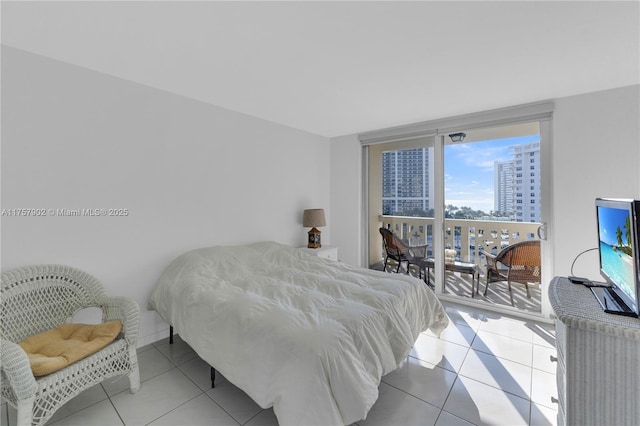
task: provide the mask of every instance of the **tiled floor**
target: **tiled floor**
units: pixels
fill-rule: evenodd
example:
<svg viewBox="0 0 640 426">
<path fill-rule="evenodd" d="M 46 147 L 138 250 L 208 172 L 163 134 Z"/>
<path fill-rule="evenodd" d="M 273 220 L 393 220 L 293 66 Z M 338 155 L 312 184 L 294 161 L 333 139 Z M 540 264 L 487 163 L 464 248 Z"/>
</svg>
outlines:
<svg viewBox="0 0 640 426">
<path fill-rule="evenodd" d="M 550 355 L 555 355 L 554 333 L 551 326 L 507 318 L 500 315 L 449 304 L 446 308 L 452 322 L 439 338 L 427 331 L 420 336 L 410 354 L 399 369 L 383 377 L 378 400 L 360 425 L 544 425 L 556 423 L 556 411 L 550 397 L 557 397 L 555 381 L 555 364 L 550 361 Z M 210 389 L 209 368 L 186 343 L 176 337 L 174 345 L 168 345 L 168 339 L 139 349 L 142 388 L 137 394 L 129 394 L 127 378 L 108 380 L 83 393 L 60 409 L 48 424 L 57 426 L 70 425 L 278 425 L 272 409 L 262 409 L 240 390 L 223 378 L 218 378 L 215 389 Z M 15 425 L 15 411 L 3 403 L 1 424 Z"/>
<path fill-rule="evenodd" d="M 483 274 L 480 278 L 479 292 L 475 296 L 475 300 L 492 305 L 508 307 L 513 306 L 520 311 L 541 314 L 541 287 L 539 283 L 528 283 L 530 297 L 527 297 L 526 290 L 524 284 L 518 283 L 512 283 L 512 292 L 514 303 L 512 306 L 507 283 L 506 281 L 490 282 L 486 297 L 484 294 L 486 283 L 486 279 Z M 450 294 L 465 298 L 471 297 L 471 282 L 470 275 L 466 274 L 447 271 L 445 277 L 446 281 L 444 294 Z"/>
<path fill-rule="evenodd" d="M 475 296 L 475 300 L 492 305 L 508 307 L 514 306 L 520 311 L 541 314 L 541 284 L 529 283 L 530 298 L 526 296 L 526 290 L 524 285 L 519 283 L 512 283 L 513 306 L 511 303 L 507 282 L 494 282 L 490 283 L 486 297 L 484 294 L 486 283 L 486 272 L 484 267 L 480 267 L 479 286 L 477 281 L 475 285 L 478 292 Z M 446 271 L 444 293 L 464 298 L 470 298 L 472 282 L 471 275 L 465 273 Z M 417 268 L 411 267 L 409 273 L 413 276 L 418 277 L 420 273 Z M 372 269 L 383 270 L 383 263 L 379 262 L 371 266 Z M 434 275 L 434 270 L 430 268 L 430 283 L 434 283 L 435 279 Z M 387 266 L 387 271 L 395 271 L 397 264 L 391 264 Z M 406 266 L 402 265 L 401 272 L 406 272 Z"/>
</svg>

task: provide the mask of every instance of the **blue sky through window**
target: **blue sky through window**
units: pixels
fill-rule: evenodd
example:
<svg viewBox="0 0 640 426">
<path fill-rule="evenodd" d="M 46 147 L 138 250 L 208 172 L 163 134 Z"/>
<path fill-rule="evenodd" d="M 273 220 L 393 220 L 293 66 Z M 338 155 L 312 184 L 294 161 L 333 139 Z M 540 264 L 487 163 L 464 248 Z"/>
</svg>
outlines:
<svg viewBox="0 0 640 426">
<path fill-rule="evenodd" d="M 477 142 L 445 145 L 445 205 L 453 205 L 459 207 L 469 207 L 475 210 L 481 210 L 488 213 L 494 209 L 494 161 L 506 161 L 512 159 L 509 147 L 514 145 L 525 144 L 539 141 L 539 135 L 525 136 Z"/>
<path fill-rule="evenodd" d="M 599 232 L 600 240 L 611 246 L 618 246 L 617 233 L 617 229 L 620 228 L 622 235 L 622 241 L 623 245 L 628 245 L 629 243 L 626 233 L 627 230 L 625 226 L 629 213 L 627 210 L 601 207 L 598 209 L 600 233 Z"/>
</svg>

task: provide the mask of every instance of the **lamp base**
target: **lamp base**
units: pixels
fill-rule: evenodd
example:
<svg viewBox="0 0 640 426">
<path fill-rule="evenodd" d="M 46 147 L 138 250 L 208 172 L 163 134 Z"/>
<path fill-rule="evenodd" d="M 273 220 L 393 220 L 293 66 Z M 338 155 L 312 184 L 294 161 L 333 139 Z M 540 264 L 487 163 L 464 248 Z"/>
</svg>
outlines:
<svg viewBox="0 0 640 426">
<path fill-rule="evenodd" d="M 321 231 L 314 227 L 309 231 L 308 232 L 308 248 L 321 248 Z"/>
</svg>

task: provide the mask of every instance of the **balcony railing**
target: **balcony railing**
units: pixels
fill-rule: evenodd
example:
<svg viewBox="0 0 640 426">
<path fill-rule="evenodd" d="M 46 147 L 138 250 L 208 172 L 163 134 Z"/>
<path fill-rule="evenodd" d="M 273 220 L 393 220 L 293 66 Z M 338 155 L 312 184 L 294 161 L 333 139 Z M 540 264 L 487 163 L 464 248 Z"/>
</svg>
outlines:
<svg viewBox="0 0 640 426">
<path fill-rule="evenodd" d="M 486 252 L 495 254 L 503 248 L 516 242 L 532 240 L 539 240 L 537 230 L 541 223 L 482 220 L 445 219 L 445 233 L 444 237 L 445 249 L 456 249 L 456 260 L 481 264 L 482 253 Z M 433 245 L 432 241 L 434 218 L 429 218 L 379 215 L 380 226 L 389 229 L 409 245 L 429 245 L 428 256 L 432 256 Z"/>
</svg>

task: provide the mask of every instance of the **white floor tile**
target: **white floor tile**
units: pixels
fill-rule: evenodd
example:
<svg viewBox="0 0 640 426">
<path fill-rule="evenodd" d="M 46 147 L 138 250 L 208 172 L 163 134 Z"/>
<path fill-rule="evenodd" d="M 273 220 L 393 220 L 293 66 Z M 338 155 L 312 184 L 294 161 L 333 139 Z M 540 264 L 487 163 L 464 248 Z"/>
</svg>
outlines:
<svg viewBox="0 0 640 426">
<path fill-rule="evenodd" d="M 447 314 L 452 322 L 469 327 L 476 331 L 478 330 L 482 323 L 486 322 L 486 312 L 466 306 L 447 303 L 443 303 Z"/>
<path fill-rule="evenodd" d="M 473 424 L 461 418 L 454 415 L 443 410 L 440 414 L 436 422 L 436 426 L 473 426 Z"/>
<path fill-rule="evenodd" d="M 17 410 L 13 407 L 3 401 L 1 413 L 2 417 L 0 421 L 0 424 L 4 425 L 5 424 L 8 426 L 12 426 L 17 424 Z"/>
<path fill-rule="evenodd" d="M 144 382 L 174 368 L 174 365 L 160 352 L 156 349 L 152 350 L 146 351 L 138 355 L 138 359 L 140 367 L 140 374 L 141 382 Z"/>
<path fill-rule="evenodd" d="M 409 354 L 410 356 L 457 373 L 460 369 L 469 349 L 468 346 L 463 346 L 426 335 L 423 333 L 418 338 Z"/>
<path fill-rule="evenodd" d="M 557 411 L 553 409 L 533 403 L 531 403 L 530 426 L 557 426 Z"/>
<path fill-rule="evenodd" d="M 558 398 L 557 383 L 555 374 L 545 372 L 537 370 L 533 370 L 532 379 L 531 401 L 549 408 L 555 409 L 556 405 L 552 400 L 553 397 L 556 401 Z"/>
<path fill-rule="evenodd" d="M 557 362 L 551 360 L 557 358 L 557 352 L 555 348 L 551 348 L 534 344 L 533 349 L 533 360 L 532 364 L 533 368 L 539 370 L 554 374 L 555 374 L 557 366 Z"/>
<path fill-rule="evenodd" d="M 200 426 L 208 426 L 212 425 L 221 426 L 238 426 L 239 424 L 217 404 L 205 394 L 202 394 L 178 407 L 149 424 L 155 426 L 174 426 L 179 425 Z"/>
<path fill-rule="evenodd" d="M 497 357 L 513 361 L 530 367 L 532 366 L 533 344 L 522 340 L 485 331 L 481 329 L 478 332 L 471 347 L 472 349 L 493 355 Z"/>
<path fill-rule="evenodd" d="M 100 384 L 98 384 L 80 394 L 68 402 L 57 410 L 49 421 L 52 423 L 81 410 L 82 410 L 101 401 L 106 400 L 108 397 L 106 393 Z"/>
<path fill-rule="evenodd" d="M 137 354 L 142 385 L 144 388 L 144 382 L 169 370 L 176 366 L 156 349 L 153 348 Z M 109 396 L 112 396 L 126 390 L 129 394 L 129 381 L 127 376 L 118 376 L 106 380 L 101 383 Z"/>
<path fill-rule="evenodd" d="M 146 424 L 162 416 L 200 394 L 201 390 L 176 368 L 175 368 L 145 382 L 139 391 L 135 394 L 124 392 L 118 394 L 111 398 L 116 409 L 127 425 L 137 425 Z"/>
<path fill-rule="evenodd" d="M 555 333 L 555 327 L 553 324 L 531 323 L 529 326 L 533 333 L 533 343 L 536 345 L 551 348 L 556 348 Z"/>
<path fill-rule="evenodd" d="M 57 422 L 49 423 L 52 426 L 122 426 L 123 423 L 111 404 L 109 400 L 105 400 L 64 418 Z"/>
<path fill-rule="evenodd" d="M 129 380 L 127 376 L 120 375 L 122 376 L 117 376 L 106 379 L 100 384 L 103 388 L 107 395 L 112 396 L 125 391 L 129 392 L 130 386 Z M 140 369 L 142 368 L 140 365 Z"/>
<path fill-rule="evenodd" d="M 532 368 L 524 365 L 481 352 L 470 350 L 461 369 L 459 374 L 518 396 L 522 398 L 528 399 L 531 392 L 531 382 Z"/>
<path fill-rule="evenodd" d="M 174 335 L 174 344 L 169 343 L 168 339 L 160 343 L 156 343 L 154 346 L 175 365 L 180 365 L 188 361 L 198 358 L 197 353 L 185 342 L 178 335 Z"/>
<path fill-rule="evenodd" d="M 152 344 L 150 344 L 140 347 L 137 348 L 137 353 L 139 354 L 148 350 L 154 349 L 156 347 Z"/>
<path fill-rule="evenodd" d="M 455 373 L 422 361 L 409 357 L 399 368 L 383 377 L 383 382 L 431 404 L 441 408 L 443 406 L 456 377 Z"/>
<path fill-rule="evenodd" d="M 208 396 L 216 402 L 239 423 L 244 424 L 262 411 L 262 408 L 257 404 L 243 391 L 227 381 L 226 383 L 216 387 L 206 392 Z"/>
<path fill-rule="evenodd" d="M 529 419 L 530 404 L 527 400 L 466 377 L 458 376 L 444 407 L 445 411 L 476 425 L 508 425 L 512 426 L 523 425 L 528 425 Z"/>
<path fill-rule="evenodd" d="M 244 425 L 246 426 L 278 426 L 277 418 L 274 413 L 272 409 L 263 410 Z"/>
<path fill-rule="evenodd" d="M 211 370 L 210 365 L 200 358 L 196 358 L 177 367 L 202 390 L 206 392 L 212 388 L 210 374 Z M 216 371 L 215 382 L 215 386 L 219 386 L 226 381 L 223 375 Z"/>
<path fill-rule="evenodd" d="M 442 340 L 458 344 L 464 346 L 469 347 L 472 343 L 475 337 L 476 331 L 474 328 L 454 322 L 450 322 L 449 326 L 437 336 L 429 330 L 421 334 L 438 338 Z"/>
<path fill-rule="evenodd" d="M 522 340 L 533 343 L 534 333 L 529 323 L 526 321 L 509 318 L 500 315 L 494 314 L 494 317 L 490 317 L 487 321 L 481 324 L 479 330 L 491 332 L 504 336 Z"/>
<path fill-rule="evenodd" d="M 367 415 L 367 419 L 356 422 L 361 426 L 370 426 L 377 425 L 386 426 L 390 425 L 399 426 L 422 425 L 434 425 L 440 412 L 440 409 L 390 386 L 383 383 L 380 386 L 380 394 L 378 399 Z"/>
</svg>

